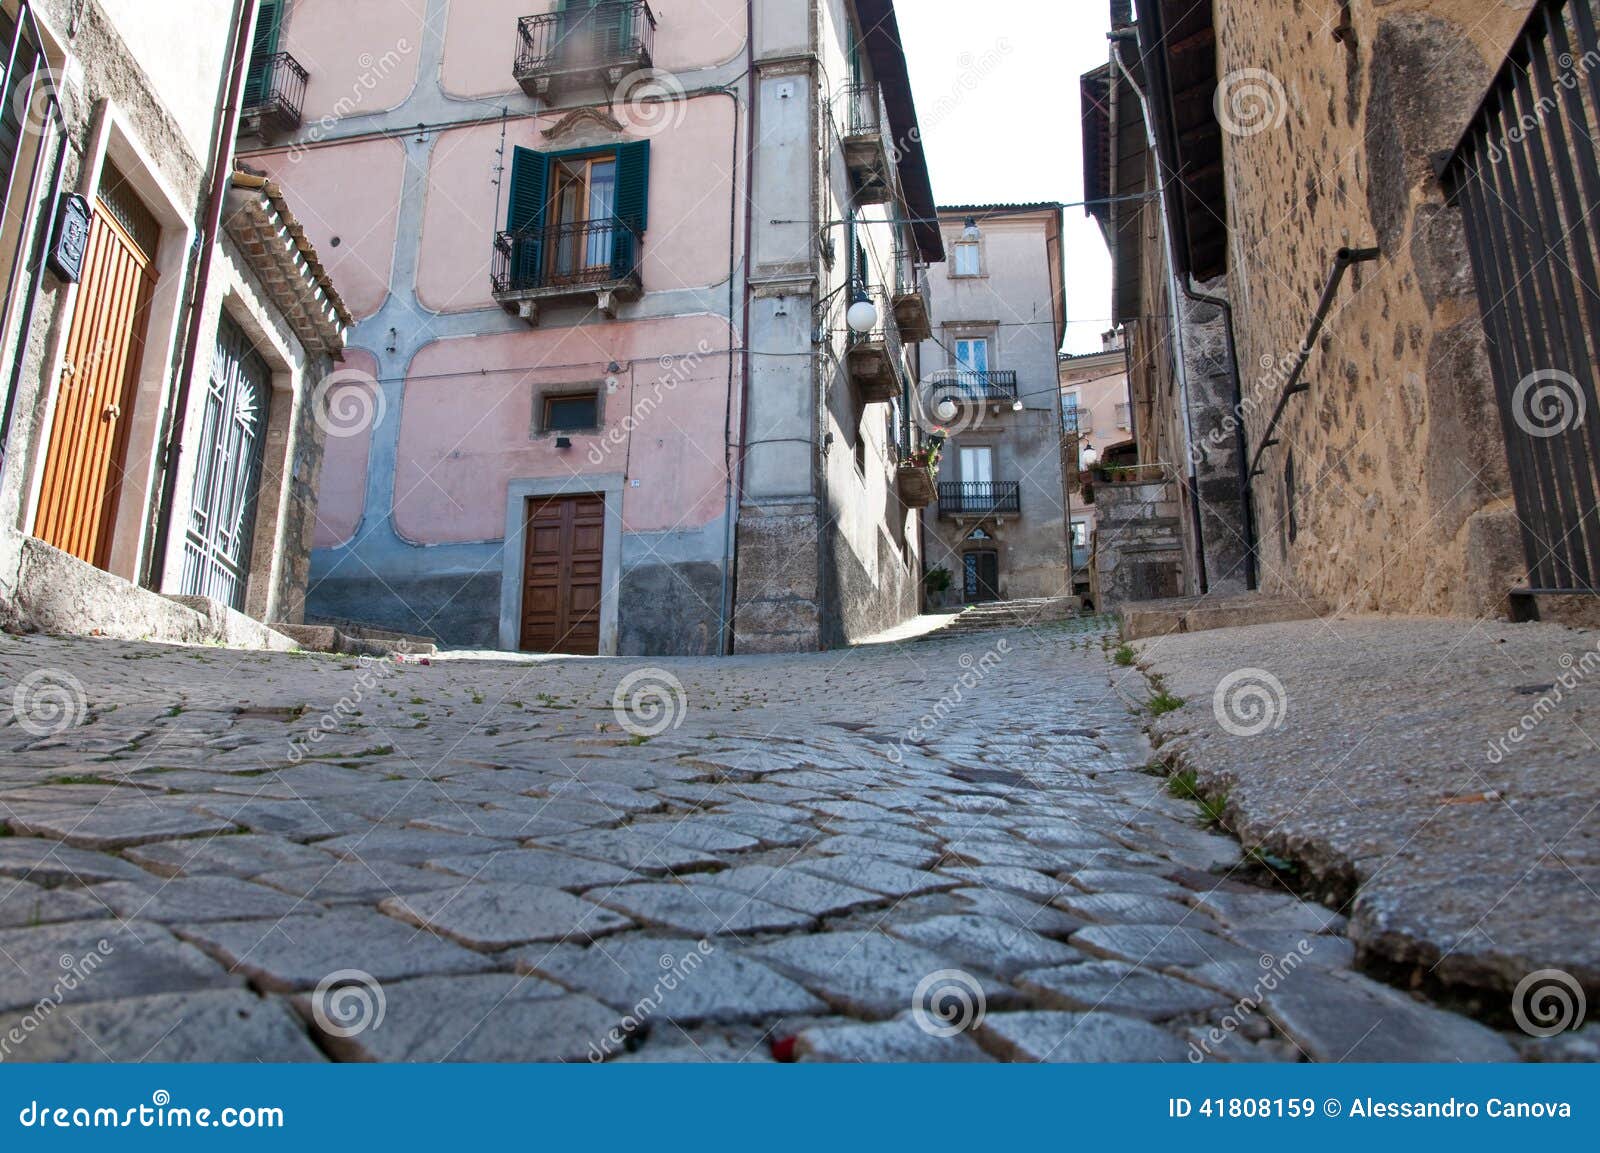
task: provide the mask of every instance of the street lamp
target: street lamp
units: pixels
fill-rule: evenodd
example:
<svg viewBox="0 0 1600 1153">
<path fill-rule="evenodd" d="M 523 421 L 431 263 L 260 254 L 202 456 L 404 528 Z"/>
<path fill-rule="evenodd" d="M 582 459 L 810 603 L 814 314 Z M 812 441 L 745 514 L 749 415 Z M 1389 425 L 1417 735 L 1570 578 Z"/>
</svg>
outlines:
<svg viewBox="0 0 1600 1153">
<path fill-rule="evenodd" d="M 981 239 L 981 233 L 975 216 L 968 216 L 965 220 L 961 238 L 963 242 L 976 243 Z"/>
<path fill-rule="evenodd" d="M 1091 444 L 1085 446 L 1081 457 L 1084 468 L 1093 468 L 1098 461 L 1100 455 L 1097 449 Z"/>
<path fill-rule="evenodd" d="M 851 330 L 858 335 L 866 335 L 876 330 L 879 324 L 879 313 L 877 307 L 868 297 L 864 291 L 858 288 L 853 302 L 847 311 L 847 322 Z"/>
<path fill-rule="evenodd" d="M 1024 410 L 1024 402 L 1019 398 L 1014 400 L 1011 407 L 1013 412 L 1020 412 Z"/>
<path fill-rule="evenodd" d="M 937 401 L 934 407 L 935 415 L 942 421 L 948 422 L 954 418 L 958 410 L 956 403 L 951 397 L 946 396 Z"/>
</svg>

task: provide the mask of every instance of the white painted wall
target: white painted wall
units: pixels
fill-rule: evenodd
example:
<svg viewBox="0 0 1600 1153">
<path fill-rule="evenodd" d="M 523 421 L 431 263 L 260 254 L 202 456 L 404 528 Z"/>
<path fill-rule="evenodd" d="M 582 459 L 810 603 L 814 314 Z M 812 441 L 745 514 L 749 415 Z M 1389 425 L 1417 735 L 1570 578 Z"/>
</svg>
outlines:
<svg viewBox="0 0 1600 1153">
<path fill-rule="evenodd" d="M 203 159 L 207 155 L 220 96 L 219 78 L 223 76 L 235 4 L 230 0 L 98 0 L 104 10 L 147 75 L 160 98 L 177 121 L 195 155 Z"/>
</svg>

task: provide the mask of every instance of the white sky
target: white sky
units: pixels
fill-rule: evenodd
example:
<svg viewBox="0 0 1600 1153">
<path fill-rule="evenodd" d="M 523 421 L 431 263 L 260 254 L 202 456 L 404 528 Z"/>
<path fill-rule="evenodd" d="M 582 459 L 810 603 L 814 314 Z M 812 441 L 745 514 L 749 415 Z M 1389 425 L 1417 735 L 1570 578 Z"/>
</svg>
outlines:
<svg viewBox="0 0 1600 1153">
<path fill-rule="evenodd" d="M 1079 75 L 1107 62 L 1109 17 L 1107 0 L 984 0 L 976 6 L 949 0 L 899 0 L 896 9 L 907 56 L 936 198 L 941 204 L 1048 201 L 1071 203 L 1083 200 Z M 1099 351 L 1101 333 L 1110 327 L 1110 260 L 1098 229 L 1080 207 L 1066 209 L 1067 352 Z"/>
</svg>

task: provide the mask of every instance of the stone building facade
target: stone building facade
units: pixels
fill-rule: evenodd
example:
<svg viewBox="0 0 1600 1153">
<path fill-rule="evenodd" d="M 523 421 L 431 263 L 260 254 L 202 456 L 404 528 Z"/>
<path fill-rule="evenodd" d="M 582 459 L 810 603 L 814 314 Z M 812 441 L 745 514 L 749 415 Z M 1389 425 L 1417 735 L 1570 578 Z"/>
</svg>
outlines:
<svg viewBox="0 0 1600 1153">
<path fill-rule="evenodd" d="M 1117 191 L 1152 193 L 1120 207 L 1135 219 L 1154 213 L 1140 236 L 1166 239 L 1176 276 L 1128 273 L 1159 292 L 1118 301 L 1149 327 L 1132 333 L 1135 393 L 1159 409 L 1163 382 L 1139 383 L 1141 358 L 1158 367 L 1173 356 L 1159 347 L 1216 317 L 1219 329 L 1199 355 L 1219 365 L 1230 353 L 1238 372 L 1237 391 L 1190 389 L 1191 450 L 1238 439 L 1246 465 L 1242 524 L 1261 586 L 1337 610 L 1503 615 L 1514 610 L 1508 594 L 1530 582 L 1514 494 L 1504 424 L 1462 210 L 1442 185 L 1437 166 L 1453 153 L 1520 33 L 1551 18 L 1575 30 L 1568 4 L 1483 4 L 1462 0 L 1264 6 L 1240 0 L 1142 5 L 1137 23 L 1125 3 L 1111 4 L 1121 66 L 1117 122 L 1127 129 L 1130 99 L 1149 115 L 1147 156 L 1123 160 Z M 1165 199 L 1148 177 L 1158 166 L 1171 177 Z M 1096 90 L 1108 126 L 1113 102 L 1103 80 Z M 1154 428 L 1140 452 L 1168 453 Z M 1218 500 L 1201 481 L 1201 508 Z M 1547 127 L 1543 112 L 1528 123 L 1533 134 Z"/>
<path fill-rule="evenodd" d="M 234 167 L 234 115 L 245 93 L 254 0 L 218 0 L 173 7 L 128 0 L 11 0 L 0 6 L 0 47 L 15 64 L 5 77 L 0 128 L 0 184 L 6 192 L 0 275 L 8 285 L 0 334 L 3 464 L 0 480 L 0 620 L 6 627 L 139 638 L 291 643 L 261 625 L 301 619 L 323 447 L 322 385 L 341 353 L 349 315 L 281 190 Z"/>
<path fill-rule="evenodd" d="M 515 0 L 422 5 L 409 0 L 286 0 L 266 48 L 290 55 L 307 73 L 300 126 L 264 124 L 246 160 L 315 207 L 305 227 L 343 283 L 357 319 L 346 386 L 360 426 L 329 449 L 308 612 L 317 619 L 371 623 L 456 646 L 611 654 L 697 654 L 826 648 L 894 624 L 917 611 L 921 562 L 917 514 L 899 500 L 894 479 L 915 352 L 893 327 L 890 296 L 938 252 L 939 238 L 893 6 L 885 0 L 696 0 L 670 5 Z M 868 332 L 852 332 L 846 315 L 862 296 L 877 310 Z"/>
<path fill-rule="evenodd" d="M 1127 353 L 1122 332 L 1118 329 L 1105 334 L 1103 351 L 1061 356 L 1058 376 L 1061 396 L 1064 445 L 1063 459 L 1069 503 L 1074 593 L 1092 603 L 1090 559 L 1099 513 L 1092 486 L 1085 500 L 1081 461 L 1090 450 L 1102 458 L 1112 450 L 1133 443 L 1135 437 L 1133 407 L 1128 387 Z"/>
<path fill-rule="evenodd" d="M 928 270 L 934 327 L 921 349 L 923 377 L 917 405 L 920 422 L 948 433 L 938 472 L 937 498 L 924 519 L 928 565 L 951 573 L 951 588 L 938 600 L 951 603 L 1064 596 L 1072 593 L 1067 535 L 1069 497 L 1063 472 L 1063 431 L 1057 363 L 1065 328 L 1062 208 L 1058 203 L 945 207 L 939 211 L 947 259 Z"/>
</svg>

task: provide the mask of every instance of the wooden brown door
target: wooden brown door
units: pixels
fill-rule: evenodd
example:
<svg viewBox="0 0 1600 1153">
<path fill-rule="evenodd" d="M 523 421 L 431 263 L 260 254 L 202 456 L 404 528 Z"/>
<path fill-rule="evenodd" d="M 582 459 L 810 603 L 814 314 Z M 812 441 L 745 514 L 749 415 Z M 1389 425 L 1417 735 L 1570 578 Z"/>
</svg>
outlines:
<svg viewBox="0 0 1600 1153">
<path fill-rule="evenodd" d="M 139 377 L 150 307 L 157 277 L 153 265 L 157 226 L 112 169 L 107 169 L 108 196 L 97 201 L 66 348 L 66 357 L 59 383 L 34 529 L 35 536 L 85 561 L 103 567 L 107 564 L 130 423 Z"/>
<path fill-rule="evenodd" d="M 599 647 L 605 505 L 601 495 L 529 500 L 525 533 L 525 565 L 522 606 L 521 648 L 525 651 L 597 656 Z"/>
</svg>

